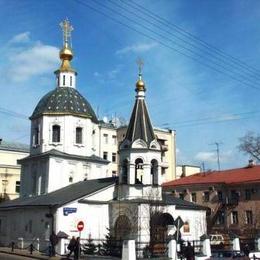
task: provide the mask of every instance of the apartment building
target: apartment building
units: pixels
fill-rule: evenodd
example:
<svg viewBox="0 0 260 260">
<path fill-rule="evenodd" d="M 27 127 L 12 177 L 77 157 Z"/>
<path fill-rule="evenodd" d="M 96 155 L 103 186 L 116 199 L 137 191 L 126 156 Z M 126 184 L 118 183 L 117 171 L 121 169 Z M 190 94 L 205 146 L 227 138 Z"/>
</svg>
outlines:
<svg viewBox="0 0 260 260">
<path fill-rule="evenodd" d="M 246 167 L 242 168 L 220 171 L 202 172 L 163 184 L 164 189 L 171 192 L 173 196 L 205 206 L 210 208 L 207 219 L 208 229 L 210 233 L 223 233 L 232 232 L 238 235 L 250 237 L 251 236 L 255 236 L 260 230 L 260 165 L 255 165 L 251 162 Z"/>
<path fill-rule="evenodd" d="M 14 199 L 19 196 L 20 188 L 20 178 L 21 166 L 17 164 L 17 160 L 26 157 L 29 153 L 29 146 L 23 144 L 15 143 L 10 143 L 3 141 L 0 144 L 0 200 Z"/>
</svg>

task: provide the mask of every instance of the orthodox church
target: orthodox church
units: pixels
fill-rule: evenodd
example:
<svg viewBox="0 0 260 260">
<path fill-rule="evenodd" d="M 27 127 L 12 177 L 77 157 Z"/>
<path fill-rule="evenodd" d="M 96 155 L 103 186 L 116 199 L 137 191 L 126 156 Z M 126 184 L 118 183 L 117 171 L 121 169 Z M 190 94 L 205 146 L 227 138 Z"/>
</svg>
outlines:
<svg viewBox="0 0 260 260">
<path fill-rule="evenodd" d="M 18 161 L 22 166 L 21 181 L 21 191 L 20 198 L 0 203 L 0 243 L 5 246 L 21 237 L 25 243 L 37 240 L 41 249 L 45 247 L 51 231 L 65 233 L 69 236 L 78 236 L 77 223 L 83 220 L 84 228 L 81 233 L 82 239 L 90 237 L 97 239 L 104 239 L 109 229 L 117 239 L 134 239 L 140 242 L 160 241 L 164 240 L 174 227 L 175 219 L 181 219 L 183 225 L 180 230 L 182 237 L 187 240 L 194 240 L 206 233 L 206 209 L 187 201 L 182 200 L 162 191 L 161 147 L 155 135 L 146 104 L 145 99 L 146 87 L 143 79 L 141 63 L 139 69 L 139 77 L 136 83 L 135 92 L 135 102 L 125 137 L 119 148 L 119 162 L 120 168 L 118 177 L 107 177 L 106 171 L 109 161 L 98 156 L 99 142 L 99 122 L 90 104 L 76 89 L 76 72 L 71 65 L 73 54 L 70 42 L 72 27 L 67 19 L 62 23 L 63 35 L 63 47 L 60 52 L 61 66 L 55 73 L 56 79 L 56 88 L 48 93 L 39 101 L 30 118 L 31 122 L 31 136 L 30 155 Z M 59 249 L 60 254 L 65 252 L 65 242 L 60 242 Z"/>
</svg>

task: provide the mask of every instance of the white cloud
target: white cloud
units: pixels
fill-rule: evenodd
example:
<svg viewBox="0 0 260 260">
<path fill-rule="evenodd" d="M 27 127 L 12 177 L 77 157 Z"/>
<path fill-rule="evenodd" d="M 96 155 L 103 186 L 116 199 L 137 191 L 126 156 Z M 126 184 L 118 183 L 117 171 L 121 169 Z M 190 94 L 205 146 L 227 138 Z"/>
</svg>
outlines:
<svg viewBox="0 0 260 260">
<path fill-rule="evenodd" d="M 200 161 L 207 162 L 215 162 L 216 160 L 216 153 L 214 152 L 200 152 L 195 155 L 195 159 Z"/>
<path fill-rule="evenodd" d="M 158 45 L 157 43 L 139 43 L 141 44 L 136 44 L 129 46 L 126 47 L 116 51 L 116 54 L 119 55 L 125 54 L 130 52 L 137 53 L 144 52 L 148 51 L 152 49 Z"/>
<path fill-rule="evenodd" d="M 59 60 L 59 50 L 56 46 L 45 45 L 40 42 L 31 42 L 29 38 L 30 32 L 26 32 L 20 34 L 13 37 L 9 42 L 13 43 L 17 43 L 13 46 L 9 45 L 4 49 L 5 57 L 5 63 L 0 64 L 0 70 L 3 75 L 2 80 L 7 80 L 15 82 L 21 82 L 29 80 L 33 77 L 43 77 L 58 68 Z M 25 42 L 28 42 L 28 45 L 24 45 Z"/>
<path fill-rule="evenodd" d="M 215 152 L 199 152 L 195 155 L 195 159 L 202 162 L 215 163 L 217 160 L 217 153 Z M 231 150 L 223 152 L 220 152 L 220 162 L 227 162 L 232 159 L 232 156 L 233 154 Z"/>
<path fill-rule="evenodd" d="M 26 43 L 30 41 L 30 32 L 25 32 L 18 34 L 13 37 L 9 42 L 12 43 Z"/>
</svg>

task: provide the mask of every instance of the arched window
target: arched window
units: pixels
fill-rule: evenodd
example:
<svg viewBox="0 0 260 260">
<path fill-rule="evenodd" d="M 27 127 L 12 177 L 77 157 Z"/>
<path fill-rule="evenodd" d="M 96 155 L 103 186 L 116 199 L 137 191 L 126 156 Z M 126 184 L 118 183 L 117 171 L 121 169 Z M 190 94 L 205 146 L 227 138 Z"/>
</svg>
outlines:
<svg viewBox="0 0 260 260">
<path fill-rule="evenodd" d="M 122 184 L 127 184 L 128 174 L 128 161 L 126 158 L 123 162 L 122 167 Z"/>
<path fill-rule="evenodd" d="M 52 142 L 60 142 L 60 126 L 58 125 L 53 125 L 52 128 Z"/>
<path fill-rule="evenodd" d="M 135 164 L 135 183 L 138 184 L 142 184 L 143 178 L 143 160 L 141 158 L 137 158 L 139 159 L 136 159 Z"/>
<path fill-rule="evenodd" d="M 157 160 L 153 159 L 151 162 L 151 173 L 152 181 L 152 185 L 158 185 L 158 164 Z"/>
<path fill-rule="evenodd" d="M 83 129 L 80 127 L 76 127 L 76 144 L 82 144 L 82 135 Z"/>
</svg>

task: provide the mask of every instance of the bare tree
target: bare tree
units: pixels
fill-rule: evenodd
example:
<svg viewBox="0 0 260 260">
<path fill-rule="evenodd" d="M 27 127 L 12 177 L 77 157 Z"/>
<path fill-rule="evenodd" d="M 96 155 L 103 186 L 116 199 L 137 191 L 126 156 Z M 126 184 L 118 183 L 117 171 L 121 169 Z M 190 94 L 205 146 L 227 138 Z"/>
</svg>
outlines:
<svg viewBox="0 0 260 260">
<path fill-rule="evenodd" d="M 253 132 L 248 132 L 247 134 L 239 139 L 240 143 L 238 147 L 238 149 L 246 154 L 248 154 L 250 155 L 257 160 L 260 161 L 260 134 L 256 134 Z"/>
</svg>

